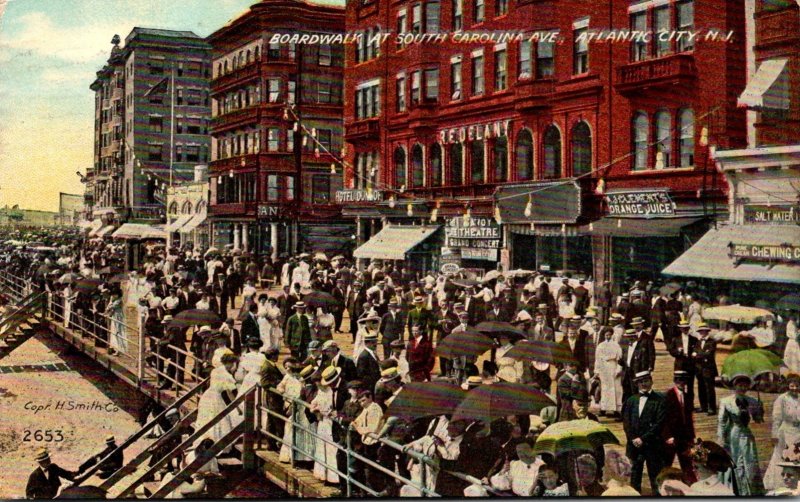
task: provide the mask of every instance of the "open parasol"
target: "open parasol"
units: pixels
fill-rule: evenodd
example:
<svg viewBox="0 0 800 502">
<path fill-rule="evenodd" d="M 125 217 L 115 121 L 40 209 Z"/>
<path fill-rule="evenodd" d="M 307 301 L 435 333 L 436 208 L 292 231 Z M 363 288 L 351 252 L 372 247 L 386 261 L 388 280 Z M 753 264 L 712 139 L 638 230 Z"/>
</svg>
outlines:
<svg viewBox="0 0 800 502">
<path fill-rule="evenodd" d="M 170 328 L 175 327 L 185 328 L 193 326 L 198 326 L 209 325 L 213 327 L 217 327 L 222 323 L 222 319 L 214 312 L 210 310 L 200 309 L 190 309 L 179 313 L 171 320 L 169 326 Z"/>
<path fill-rule="evenodd" d="M 783 361 L 781 357 L 765 349 L 752 349 L 745 350 L 728 355 L 724 361 L 721 373 L 723 380 L 730 382 L 737 376 L 747 376 L 754 380 L 759 376 L 772 373 L 778 374 L 779 368 Z"/>
<path fill-rule="evenodd" d="M 490 270 L 483 276 L 482 281 L 485 282 L 495 279 L 502 275 L 499 271 L 495 270 Z"/>
<path fill-rule="evenodd" d="M 576 361 L 574 357 L 567 348 L 560 344 L 549 340 L 521 340 L 504 355 L 506 357 L 523 360 L 530 360 L 555 364 L 563 364 Z"/>
<path fill-rule="evenodd" d="M 466 419 L 480 419 L 489 422 L 496 419 L 512 415 L 525 415 L 538 414 L 542 409 L 556 404 L 547 394 L 531 385 L 521 383 L 501 382 L 476 388 L 469 392 L 454 413 L 453 420 Z"/>
<path fill-rule="evenodd" d="M 472 330 L 451 333 L 438 344 L 435 350 L 435 354 L 441 357 L 452 359 L 461 356 L 473 357 L 482 354 L 494 346 L 493 340 L 486 335 L 480 332 Z"/>
<path fill-rule="evenodd" d="M 314 309 L 321 307 L 330 310 L 340 305 L 340 301 L 327 292 L 319 291 L 311 291 L 303 297 L 303 301 L 309 308 Z"/>
<path fill-rule="evenodd" d="M 412 382 L 405 385 L 390 404 L 386 411 L 386 415 L 413 419 L 452 413 L 455 408 L 464 400 L 467 392 L 459 386 L 447 381 L 435 381 L 433 382 Z"/>
<path fill-rule="evenodd" d="M 486 321 L 480 323 L 476 326 L 476 330 L 480 332 L 488 335 L 494 338 L 498 338 L 502 335 L 508 336 L 512 340 L 519 340 L 527 337 L 527 333 L 508 322 L 496 321 Z"/>
<path fill-rule="evenodd" d="M 592 451 L 605 444 L 620 444 L 617 438 L 608 427 L 598 422 L 587 419 L 581 419 L 554 423 L 549 426 L 539 435 L 534 446 L 534 454 L 548 453 L 555 456 L 574 451 Z"/>
<path fill-rule="evenodd" d="M 754 324 L 759 321 L 773 319 L 774 315 L 767 310 L 753 307 L 738 305 L 727 305 L 723 306 L 707 308 L 702 311 L 702 317 L 706 320 L 719 320 L 726 321 L 738 324 Z"/>
</svg>

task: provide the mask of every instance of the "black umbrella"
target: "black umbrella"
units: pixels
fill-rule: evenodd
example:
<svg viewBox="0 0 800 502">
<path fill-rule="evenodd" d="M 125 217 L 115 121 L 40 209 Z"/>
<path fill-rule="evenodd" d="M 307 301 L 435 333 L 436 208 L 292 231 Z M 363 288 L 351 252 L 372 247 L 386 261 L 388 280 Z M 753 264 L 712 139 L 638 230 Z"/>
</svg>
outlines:
<svg viewBox="0 0 800 502">
<path fill-rule="evenodd" d="M 553 341 L 545 340 L 523 340 L 515 344 L 504 356 L 515 359 L 538 361 L 553 364 L 563 364 L 577 361 L 567 348 L 560 344 Z"/>
<path fill-rule="evenodd" d="M 451 413 L 463 400 L 468 393 L 459 386 L 447 381 L 436 381 L 434 382 L 413 382 L 406 384 L 391 403 L 386 411 L 386 416 L 394 416 L 412 419 Z"/>
<path fill-rule="evenodd" d="M 170 322 L 169 327 L 174 327 L 185 328 L 193 326 L 198 326 L 209 325 L 213 327 L 218 326 L 222 323 L 222 319 L 213 311 L 204 309 L 191 309 L 178 313 Z"/>
<path fill-rule="evenodd" d="M 482 419 L 488 423 L 495 419 L 502 418 L 512 415 L 536 415 L 544 408 L 557 405 L 550 397 L 541 390 L 528 384 L 503 382 L 488 385 L 484 385 L 469 391 L 464 399 L 455 410 L 452 420 L 467 419 Z"/>
<path fill-rule="evenodd" d="M 494 338 L 499 338 L 501 335 L 509 337 L 512 341 L 527 338 L 527 333 L 508 322 L 496 321 L 487 321 L 479 323 L 476 327 L 477 330 Z"/>
<path fill-rule="evenodd" d="M 461 356 L 473 357 L 482 354 L 494 346 L 493 340 L 481 332 L 470 330 L 451 333 L 442 341 L 437 346 L 435 350 L 436 355 L 451 359 Z"/>
<path fill-rule="evenodd" d="M 312 291 L 312 292 L 303 297 L 303 301 L 309 308 L 314 309 L 321 307 L 330 310 L 335 308 L 340 305 L 340 302 L 330 294 L 322 291 Z"/>
</svg>

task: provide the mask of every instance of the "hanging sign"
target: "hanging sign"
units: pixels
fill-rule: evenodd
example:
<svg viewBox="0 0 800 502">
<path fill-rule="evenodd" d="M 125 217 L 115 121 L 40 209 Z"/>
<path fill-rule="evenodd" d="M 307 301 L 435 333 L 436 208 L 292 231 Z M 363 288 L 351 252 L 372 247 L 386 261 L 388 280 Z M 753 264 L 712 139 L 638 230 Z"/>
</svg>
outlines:
<svg viewBox="0 0 800 502">
<path fill-rule="evenodd" d="M 675 204 L 669 196 L 666 190 L 639 190 L 635 191 L 631 191 L 611 193 L 606 193 L 606 201 L 608 208 L 608 214 L 612 216 L 641 216 L 645 217 L 660 216 L 671 216 L 675 214 Z"/>
</svg>

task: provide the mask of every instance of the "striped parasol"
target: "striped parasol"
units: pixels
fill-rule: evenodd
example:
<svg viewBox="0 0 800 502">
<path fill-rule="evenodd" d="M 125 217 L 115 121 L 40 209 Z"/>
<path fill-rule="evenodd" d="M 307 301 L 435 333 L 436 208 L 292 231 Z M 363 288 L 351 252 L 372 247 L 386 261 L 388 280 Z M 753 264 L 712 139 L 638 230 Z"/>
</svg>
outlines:
<svg viewBox="0 0 800 502">
<path fill-rule="evenodd" d="M 437 345 L 435 352 L 438 356 L 450 359 L 461 356 L 477 356 L 485 352 L 494 346 L 493 340 L 489 337 L 480 332 L 472 330 L 450 333 L 446 338 Z"/>
<path fill-rule="evenodd" d="M 451 413 L 465 398 L 467 392 L 459 386 L 447 381 L 436 381 L 432 382 L 412 382 L 405 385 L 386 410 L 386 415 L 412 419 L 434 416 Z"/>
<path fill-rule="evenodd" d="M 534 454 L 547 453 L 556 456 L 573 451 L 591 451 L 605 444 L 620 444 L 617 438 L 608 427 L 598 422 L 587 419 L 574 420 L 554 423 L 546 428 L 537 439 L 534 448 Z"/>
<path fill-rule="evenodd" d="M 544 408 L 555 405 L 552 399 L 542 391 L 530 385 L 521 383 L 501 382 L 476 388 L 469 392 L 464 400 L 454 412 L 453 420 L 466 419 L 480 419 L 487 422 L 512 415 L 536 415 Z"/>
</svg>

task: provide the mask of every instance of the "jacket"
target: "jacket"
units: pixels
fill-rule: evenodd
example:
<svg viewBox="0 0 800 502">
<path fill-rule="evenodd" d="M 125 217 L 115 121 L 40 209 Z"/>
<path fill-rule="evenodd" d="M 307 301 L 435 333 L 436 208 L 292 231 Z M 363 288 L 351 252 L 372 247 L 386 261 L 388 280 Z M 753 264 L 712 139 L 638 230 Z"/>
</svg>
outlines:
<svg viewBox="0 0 800 502">
<path fill-rule="evenodd" d="M 666 416 L 666 409 L 664 397 L 660 393 L 651 391 L 640 416 L 639 412 L 640 394 L 631 395 L 623 406 L 623 428 L 627 437 L 626 454 L 630 460 L 641 454 L 657 454 L 661 452 L 663 443 L 662 432 Z M 644 443 L 639 449 L 633 445 L 633 440 L 640 437 Z"/>
<path fill-rule="evenodd" d="M 417 344 L 417 339 L 412 337 L 408 344 L 407 353 L 407 358 L 409 365 L 409 375 L 412 380 L 417 381 L 430 379 L 430 374 L 434 366 L 435 360 L 433 352 L 432 344 L 426 336 L 422 336 Z"/>
<path fill-rule="evenodd" d="M 311 340 L 311 333 L 308 319 L 305 314 L 293 314 L 287 321 L 285 331 L 285 339 L 290 348 L 296 350 L 301 350 L 306 349 Z"/>
<path fill-rule="evenodd" d="M 366 389 L 374 392 L 376 384 L 380 378 L 381 374 L 380 366 L 377 358 L 377 354 L 373 357 L 366 348 L 360 354 L 356 364 L 357 372 L 357 376 L 365 385 Z"/>
<path fill-rule="evenodd" d="M 51 499 L 55 498 L 61 485 L 61 479 L 74 480 L 75 474 L 62 468 L 52 462 L 47 469 L 48 473 L 46 477 L 41 467 L 37 467 L 30 475 L 26 487 L 26 498 L 31 499 Z"/>
<path fill-rule="evenodd" d="M 382 336 L 382 341 L 386 343 L 397 340 L 403 340 L 405 328 L 405 317 L 401 312 L 397 312 L 394 316 L 390 312 L 383 315 L 378 330 Z"/>
<path fill-rule="evenodd" d="M 689 399 L 689 394 L 685 392 L 684 399 L 683 408 L 681 408 L 677 388 L 673 386 L 665 393 L 665 404 L 666 412 L 663 433 L 663 438 L 665 441 L 670 438 L 674 438 L 675 444 L 670 448 L 677 452 L 682 452 L 691 447 L 695 438 L 695 434 L 693 418 L 693 404 Z"/>
<path fill-rule="evenodd" d="M 696 344 L 694 354 L 695 371 L 697 375 L 707 378 L 712 378 L 718 376 L 718 372 L 715 359 L 716 347 L 716 342 L 713 340 L 707 337 L 704 341 L 698 340 Z"/>
</svg>

